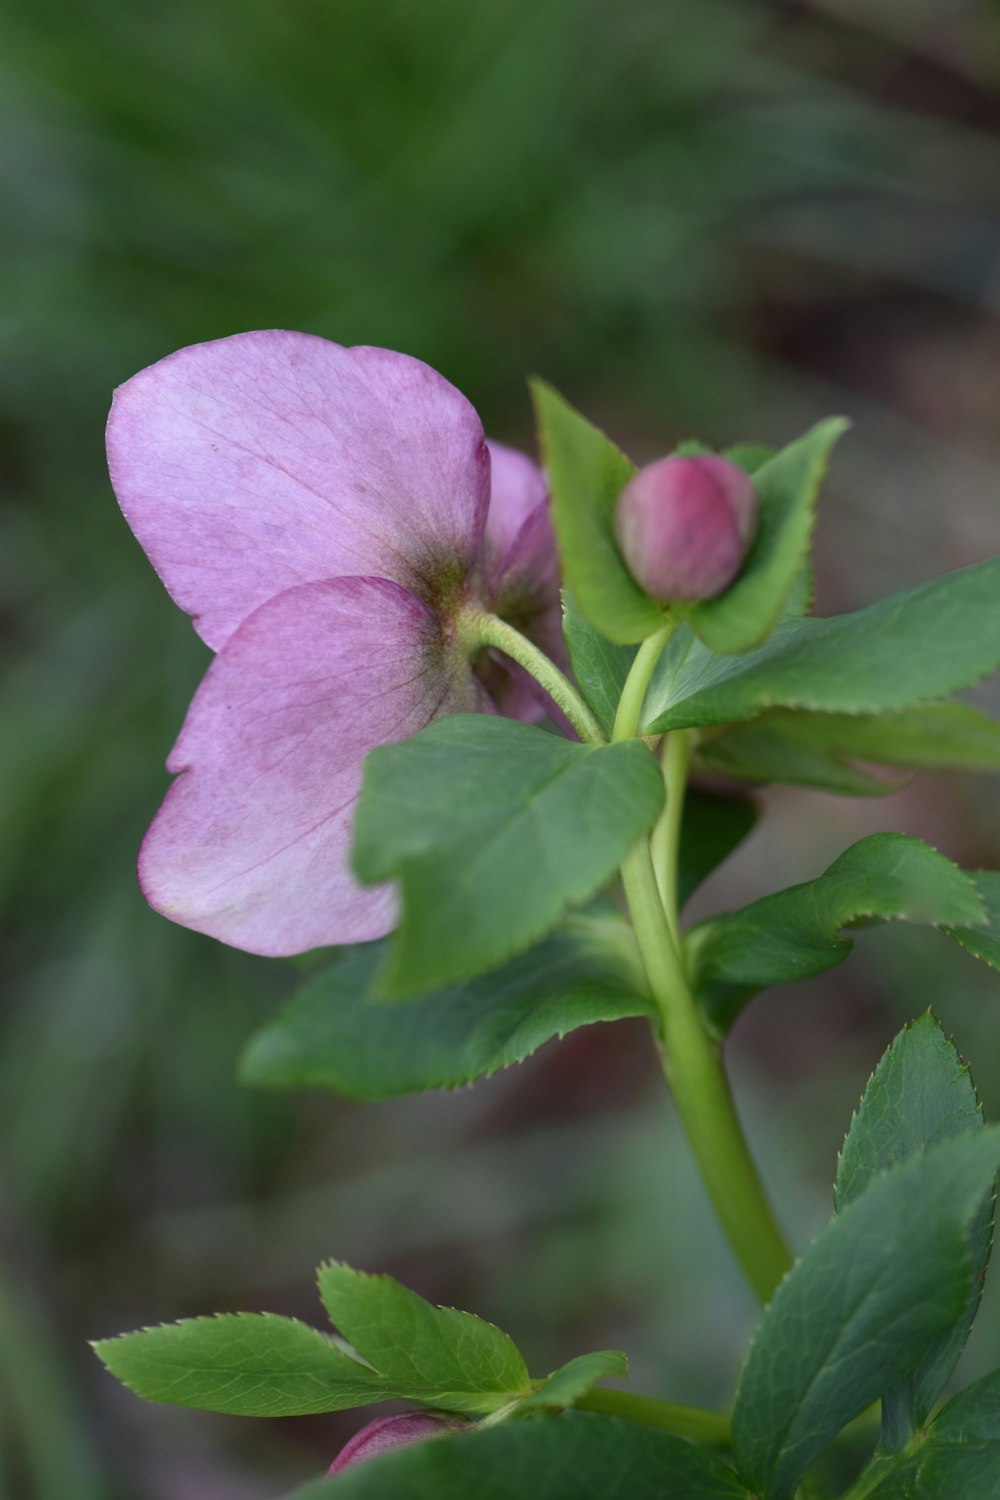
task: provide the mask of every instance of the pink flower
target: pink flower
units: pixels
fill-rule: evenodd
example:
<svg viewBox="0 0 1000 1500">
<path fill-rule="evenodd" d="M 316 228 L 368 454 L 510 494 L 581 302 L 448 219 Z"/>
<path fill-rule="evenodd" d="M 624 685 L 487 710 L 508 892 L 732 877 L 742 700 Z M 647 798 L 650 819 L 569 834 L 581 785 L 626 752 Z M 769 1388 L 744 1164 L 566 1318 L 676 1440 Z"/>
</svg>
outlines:
<svg viewBox="0 0 1000 1500">
<path fill-rule="evenodd" d="M 461 1430 L 470 1424 L 457 1419 L 441 1417 L 429 1413 L 410 1412 L 373 1421 L 359 1431 L 340 1453 L 327 1472 L 331 1475 L 395 1449 L 442 1436 L 448 1432 Z"/>
<path fill-rule="evenodd" d="M 405 738 L 445 713 L 486 710 L 532 720 L 545 712 L 535 683 L 516 666 L 485 654 L 470 662 L 457 622 L 461 611 L 475 605 L 502 615 L 558 660 L 562 655 L 556 554 L 542 474 L 529 459 L 486 441 L 476 411 L 454 387 L 418 359 L 376 348 L 345 348 L 303 333 L 253 332 L 182 350 L 137 375 L 116 391 L 107 437 L 111 477 L 123 512 L 167 588 L 217 654 L 195 696 L 167 767 L 177 776 L 140 849 L 139 878 L 150 905 L 173 920 L 252 952 L 275 956 L 383 936 L 396 922 L 391 887 L 361 888 L 347 862 L 364 757 L 376 745 Z"/>
<path fill-rule="evenodd" d="M 742 469 L 720 456 L 669 457 L 641 469 L 628 483 L 619 498 L 615 518 L 616 534 L 623 556 L 634 578 L 650 596 L 662 602 L 703 600 L 721 594 L 738 574 L 757 525 L 758 500 L 752 482 Z"/>
</svg>

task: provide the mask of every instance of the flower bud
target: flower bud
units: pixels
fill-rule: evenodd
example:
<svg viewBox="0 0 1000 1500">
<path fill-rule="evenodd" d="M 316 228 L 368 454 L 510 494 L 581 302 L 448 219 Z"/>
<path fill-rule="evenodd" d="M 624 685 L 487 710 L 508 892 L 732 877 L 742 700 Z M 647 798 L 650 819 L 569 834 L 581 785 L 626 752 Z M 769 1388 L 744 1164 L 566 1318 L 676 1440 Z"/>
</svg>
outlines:
<svg viewBox="0 0 1000 1500">
<path fill-rule="evenodd" d="M 614 520 L 618 545 L 633 576 L 646 593 L 659 601 L 696 601 L 715 597 L 726 589 L 739 572 L 756 527 L 758 505 L 753 483 L 742 469 L 719 456 L 669 457 L 639 470 L 620 495 Z"/>
<path fill-rule="evenodd" d="M 459 1430 L 470 1424 L 458 1419 L 452 1419 L 425 1412 L 409 1412 L 373 1421 L 359 1431 L 340 1453 L 327 1472 L 332 1475 L 393 1450 L 440 1436 L 451 1430 Z"/>
</svg>

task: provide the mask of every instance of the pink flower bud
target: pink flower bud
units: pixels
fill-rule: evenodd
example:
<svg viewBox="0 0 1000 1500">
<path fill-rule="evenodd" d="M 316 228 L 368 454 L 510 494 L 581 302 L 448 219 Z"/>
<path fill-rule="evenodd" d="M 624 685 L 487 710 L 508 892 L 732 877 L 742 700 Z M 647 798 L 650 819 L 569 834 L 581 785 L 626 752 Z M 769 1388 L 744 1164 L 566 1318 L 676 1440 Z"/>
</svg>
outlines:
<svg viewBox="0 0 1000 1500">
<path fill-rule="evenodd" d="M 462 1429 L 470 1425 L 462 1420 L 442 1417 L 425 1412 L 409 1412 L 376 1420 L 363 1427 L 342 1450 L 327 1472 L 332 1475 L 393 1450 L 440 1436 L 449 1431 Z"/>
<path fill-rule="evenodd" d="M 618 501 L 614 525 L 619 546 L 633 577 L 648 594 L 661 602 L 711 599 L 725 590 L 740 570 L 757 523 L 757 495 L 745 471 L 719 456 L 668 457 L 640 470 L 625 487 Z"/>
</svg>

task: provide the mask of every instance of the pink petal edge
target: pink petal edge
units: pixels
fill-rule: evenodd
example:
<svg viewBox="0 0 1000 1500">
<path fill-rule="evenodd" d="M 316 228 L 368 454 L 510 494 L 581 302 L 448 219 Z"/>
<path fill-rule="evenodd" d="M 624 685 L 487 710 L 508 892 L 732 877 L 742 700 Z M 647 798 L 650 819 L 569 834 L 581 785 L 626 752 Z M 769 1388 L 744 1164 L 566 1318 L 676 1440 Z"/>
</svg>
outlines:
<svg viewBox="0 0 1000 1500">
<path fill-rule="evenodd" d="M 489 459 L 479 417 L 464 396 L 422 361 L 392 351 L 362 346 L 349 349 L 313 335 L 267 329 L 184 348 L 137 374 L 117 390 L 108 424 L 107 449 L 112 482 L 125 517 L 175 601 L 192 616 L 205 642 L 217 650 L 258 606 L 295 585 L 338 576 L 383 576 L 429 598 L 440 574 L 469 573 L 480 547 L 488 507 Z"/>
<path fill-rule="evenodd" d="M 376 745 L 406 738 L 442 714 L 492 707 L 464 664 L 453 670 L 444 654 L 437 620 L 427 607 L 395 582 L 376 578 L 340 578 L 298 586 L 267 602 L 244 622 L 212 663 L 191 705 L 167 767 L 178 775 L 142 844 L 139 862 L 140 884 L 151 905 L 170 919 L 247 951 L 274 957 L 384 936 L 395 924 L 396 908 L 391 886 L 361 887 L 348 867 L 354 807 L 360 789 L 364 755 Z"/>
</svg>

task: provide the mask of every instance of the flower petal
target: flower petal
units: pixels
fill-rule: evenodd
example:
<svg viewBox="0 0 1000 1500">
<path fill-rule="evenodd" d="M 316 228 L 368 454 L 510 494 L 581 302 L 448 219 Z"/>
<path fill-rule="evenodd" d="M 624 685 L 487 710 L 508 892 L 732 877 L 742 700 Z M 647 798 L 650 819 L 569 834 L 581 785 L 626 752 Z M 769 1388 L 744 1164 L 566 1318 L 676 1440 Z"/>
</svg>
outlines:
<svg viewBox="0 0 1000 1500">
<path fill-rule="evenodd" d="M 420 360 L 373 347 L 346 348 L 308 334 L 264 330 L 183 349 L 134 376 L 116 392 L 107 437 L 110 472 L 123 512 L 174 599 L 191 614 L 206 643 L 218 649 L 257 606 L 296 584 L 338 576 L 377 575 L 401 583 L 429 602 L 467 575 L 479 549 L 488 505 L 489 465 L 481 424 L 473 408 L 455 388 Z"/>
<path fill-rule="evenodd" d="M 140 854 L 140 879 L 149 903 L 169 918 L 245 950 L 275 957 L 384 935 L 395 923 L 392 887 L 360 887 L 347 863 L 364 756 L 371 747 L 410 736 L 440 714 L 489 707 L 464 663 L 452 669 L 433 613 L 403 587 L 381 578 L 342 578 L 297 586 L 265 604 L 245 621 L 214 660 L 194 699 L 167 768 L 179 774 L 147 835 Z"/>
<path fill-rule="evenodd" d="M 486 541 L 491 557 L 501 564 L 529 516 L 540 507 L 547 506 L 547 486 L 544 474 L 537 464 L 520 452 L 491 440 L 488 445 L 491 463 L 491 481 L 489 511 L 486 524 Z"/>
</svg>

